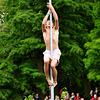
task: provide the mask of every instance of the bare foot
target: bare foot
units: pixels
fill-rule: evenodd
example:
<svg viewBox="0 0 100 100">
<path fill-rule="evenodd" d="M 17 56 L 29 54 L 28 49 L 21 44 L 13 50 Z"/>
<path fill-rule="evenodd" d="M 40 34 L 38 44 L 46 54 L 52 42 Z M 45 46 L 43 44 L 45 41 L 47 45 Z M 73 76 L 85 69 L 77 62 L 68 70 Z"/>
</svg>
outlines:
<svg viewBox="0 0 100 100">
<path fill-rule="evenodd" d="M 49 86 L 49 90 L 51 90 L 51 86 Z"/>
<path fill-rule="evenodd" d="M 58 82 L 54 82 L 54 87 L 56 87 L 57 83 Z"/>
<path fill-rule="evenodd" d="M 56 87 L 57 83 L 58 82 L 54 82 L 54 87 Z M 49 86 L 49 90 L 51 90 L 51 86 Z"/>
<path fill-rule="evenodd" d="M 54 85 L 50 79 L 47 80 L 47 81 L 50 86 L 54 86 Z"/>
<path fill-rule="evenodd" d="M 51 90 L 51 86 L 49 86 L 49 90 Z"/>
</svg>

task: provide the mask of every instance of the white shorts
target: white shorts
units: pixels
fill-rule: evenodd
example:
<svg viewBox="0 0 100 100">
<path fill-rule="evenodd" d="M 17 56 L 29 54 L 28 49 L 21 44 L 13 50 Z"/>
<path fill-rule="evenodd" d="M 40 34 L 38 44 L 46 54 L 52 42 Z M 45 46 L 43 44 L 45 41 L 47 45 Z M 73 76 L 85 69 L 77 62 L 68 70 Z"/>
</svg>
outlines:
<svg viewBox="0 0 100 100">
<path fill-rule="evenodd" d="M 51 51 L 47 49 L 43 52 L 44 58 L 47 57 L 51 59 L 52 59 L 56 59 L 59 64 L 59 58 L 60 60 L 61 53 L 60 49 L 57 49 L 53 50 L 52 58 L 51 57 L 50 52 Z"/>
</svg>

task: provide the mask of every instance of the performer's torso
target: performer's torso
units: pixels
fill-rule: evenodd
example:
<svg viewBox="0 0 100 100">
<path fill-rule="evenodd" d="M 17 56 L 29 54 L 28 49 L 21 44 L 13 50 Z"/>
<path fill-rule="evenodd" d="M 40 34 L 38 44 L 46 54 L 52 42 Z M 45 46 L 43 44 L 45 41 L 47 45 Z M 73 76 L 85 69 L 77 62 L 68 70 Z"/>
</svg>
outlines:
<svg viewBox="0 0 100 100">
<path fill-rule="evenodd" d="M 58 48 L 58 39 L 59 31 L 54 28 L 52 28 L 52 32 L 53 44 L 53 50 Z M 46 32 L 43 32 L 43 35 L 44 41 L 46 45 L 46 49 L 49 49 L 50 51 L 50 29 L 46 29 Z"/>
</svg>

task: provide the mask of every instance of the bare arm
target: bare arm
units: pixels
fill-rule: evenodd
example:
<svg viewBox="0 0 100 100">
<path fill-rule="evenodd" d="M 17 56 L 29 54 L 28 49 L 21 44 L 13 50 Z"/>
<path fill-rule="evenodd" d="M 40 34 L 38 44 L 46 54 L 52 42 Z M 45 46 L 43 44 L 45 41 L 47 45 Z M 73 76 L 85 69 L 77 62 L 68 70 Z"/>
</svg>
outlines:
<svg viewBox="0 0 100 100">
<path fill-rule="evenodd" d="M 58 16 L 55 10 L 53 8 L 52 12 L 55 20 L 55 29 L 59 29 Z"/>
<path fill-rule="evenodd" d="M 55 20 L 55 29 L 59 29 L 58 18 L 58 16 L 53 6 L 49 3 L 47 3 L 47 7 L 52 10 L 51 11 L 53 14 L 53 16 Z"/>
<path fill-rule="evenodd" d="M 50 15 L 46 15 L 43 20 L 42 25 L 42 32 L 45 32 L 46 31 L 45 26 L 46 23 L 49 16 Z"/>
<path fill-rule="evenodd" d="M 45 32 L 46 31 L 45 26 L 46 23 L 48 19 L 49 15 L 51 12 L 50 8 L 48 11 L 48 12 L 44 18 L 42 24 L 42 32 Z"/>
</svg>

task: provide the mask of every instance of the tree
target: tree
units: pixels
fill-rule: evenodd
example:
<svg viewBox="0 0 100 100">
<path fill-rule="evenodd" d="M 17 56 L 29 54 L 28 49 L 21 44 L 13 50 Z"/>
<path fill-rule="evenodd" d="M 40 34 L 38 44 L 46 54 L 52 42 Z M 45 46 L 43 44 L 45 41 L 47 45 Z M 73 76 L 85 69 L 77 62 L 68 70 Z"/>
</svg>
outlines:
<svg viewBox="0 0 100 100">
<path fill-rule="evenodd" d="M 0 42 L 3 44 L 0 44 L 0 91 L 0 99 L 8 100 L 9 96 L 11 100 L 21 100 L 26 96 L 30 94 L 32 94 L 33 91 L 37 92 L 37 88 L 42 90 L 43 93 L 46 93 L 45 89 L 47 86 L 47 84 L 44 73 L 41 73 L 39 70 L 40 67 L 43 71 L 43 57 L 42 52 L 44 51 L 45 47 L 43 40 L 41 28 L 42 20 L 48 10 L 46 6 L 47 0 L 16 0 L 1 0 L 3 7 L 0 8 L 2 12 L 6 14 L 4 18 L 3 17 L 4 22 L 1 26 L 5 25 L 4 26 L 6 27 L 0 29 Z M 93 20 L 94 16 L 92 11 L 93 9 L 93 3 L 88 2 L 83 0 L 82 1 L 78 0 L 53 0 L 53 4 L 58 14 L 59 18 L 59 29 L 60 27 L 59 45 L 62 52 L 61 60 L 59 66 L 57 67 L 58 71 L 58 86 L 60 90 L 65 85 L 71 93 L 73 89 L 74 92 L 80 92 L 82 96 L 83 92 L 84 94 L 83 82 L 83 78 L 82 76 L 84 72 L 84 65 L 83 61 L 86 50 L 84 47 L 84 43 L 85 43 L 90 40 L 88 35 L 93 28 L 94 26 Z"/>
<path fill-rule="evenodd" d="M 93 9 L 95 17 L 94 19 L 95 27 L 92 31 L 91 29 L 91 33 L 89 35 L 91 39 L 91 41 L 90 41 L 85 44 L 85 48 L 87 49 L 86 56 L 85 60 L 84 58 L 85 67 L 89 70 L 88 77 L 90 80 L 99 81 L 100 81 L 100 69 L 99 71 L 100 67 L 100 10 L 99 12 L 100 6 L 99 8 L 100 4 L 98 2 L 95 6 L 94 4 L 94 9 Z"/>
<path fill-rule="evenodd" d="M 85 68 L 84 67 L 83 60 L 85 51 L 84 47 L 84 43 L 88 41 L 89 40 L 88 35 L 91 29 L 93 29 L 93 15 L 91 7 L 92 9 L 92 4 L 84 3 L 80 3 L 74 2 L 70 0 L 59 0 L 59 2 L 55 1 L 57 2 L 55 5 L 57 11 L 59 15 L 60 31 L 60 40 L 59 44 L 62 52 L 62 55 L 60 65 L 63 70 L 63 71 L 61 70 L 58 72 L 59 76 L 59 82 L 61 87 L 60 88 L 64 87 L 62 86 L 67 86 L 69 91 L 73 90 L 75 92 L 81 91 L 81 92 L 83 95 L 82 90 L 85 88 L 82 88 L 83 86 L 82 74 L 83 74 Z M 76 86 L 77 88 L 77 89 L 75 88 Z M 59 10 L 62 9 L 61 11 Z M 60 69 L 59 67 L 58 69 Z"/>
<path fill-rule="evenodd" d="M 39 11 L 37 12 L 32 9 L 33 7 L 33 5 L 29 5 L 34 2 L 32 0 L 28 1 L 28 2 L 24 0 L 18 1 L 9 0 L 5 0 L 4 4 L 6 7 L 4 10 L 5 13 L 9 13 L 4 17 L 5 25 L 7 25 L 7 29 L 9 29 L 6 33 L 5 30 L 1 30 L 4 31 L 0 33 L 0 42 L 2 43 L 0 46 L 0 89 L 0 99 L 8 100 L 6 99 L 9 98 L 11 99 L 9 100 L 22 100 L 24 96 L 33 92 L 34 91 L 36 91 L 36 87 L 41 89 L 43 93 L 45 93 L 45 89 L 47 85 L 44 74 L 39 72 L 38 73 L 37 65 L 38 67 L 37 61 L 39 57 L 42 53 L 42 49 L 45 47 L 42 41 L 42 36 L 41 28 L 37 26 L 41 26 L 42 19 L 43 14 Z"/>
</svg>

